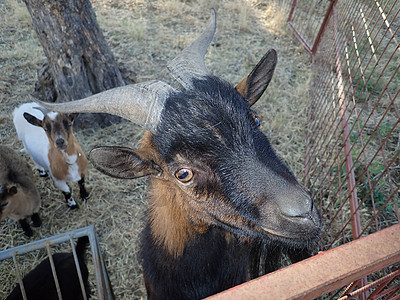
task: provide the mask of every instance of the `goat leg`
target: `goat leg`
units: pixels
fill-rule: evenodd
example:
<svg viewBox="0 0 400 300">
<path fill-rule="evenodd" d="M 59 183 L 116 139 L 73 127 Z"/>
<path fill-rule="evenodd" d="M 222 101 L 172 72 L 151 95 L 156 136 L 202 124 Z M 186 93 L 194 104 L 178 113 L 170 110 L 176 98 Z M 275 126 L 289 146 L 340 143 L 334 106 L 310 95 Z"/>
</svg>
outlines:
<svg viewBox="0 0 400 300">
<path fill-rule="evenodd" d="M 24 219 L 19 220 L 19 223 L 22 228 L 24 231 L 25 235 L 29 237 L 33 236 L 33 232 L 29 224 L 28 223 L 26 218 Z"/>
<path fill-rule="evenodd" d="M 85 201 L 86 200 L 89 198 L 89 194 L 86 189 L 84 183 L 85 185 L 84 177 L 82 177 L 81 180 L 78 181 L 79 186 L 80 190 L 80 195 L 81 199 Z"/>
<path fill-rule="evenodd" d="M 38 173 L 39 171 L 39 176 L 42 177 L 48 177 L 48 174 L 46 170 L 39 168 L 37 168 Z"/>
<path fill-rule="evenodd" d="M 76 209 L 79 208 L 79 207 L 75 200 L 72 196 L 70 192 L 63 192 L 65 191 L 61 192 L 64 194 L 65 199 L 67 203 L 67 206 L 72 209 Z"/>
<path fill-rule="evenodd" d="M 40 226 L 42 222 L 38 213 L 34 213 L 31 215 L 31 219 L 33 223 L 33 226 L 37 227 L 41 227 Z"/>
</svg>

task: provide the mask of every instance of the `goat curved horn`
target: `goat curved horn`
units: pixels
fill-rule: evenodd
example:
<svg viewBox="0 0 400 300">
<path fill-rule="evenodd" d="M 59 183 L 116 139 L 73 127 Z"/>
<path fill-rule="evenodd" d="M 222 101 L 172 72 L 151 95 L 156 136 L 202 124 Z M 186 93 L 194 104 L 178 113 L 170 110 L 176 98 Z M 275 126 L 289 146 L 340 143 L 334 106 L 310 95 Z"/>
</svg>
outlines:
<svg viewBox="0 0 400 300">
<path fill-rule="evenodd" d="M 111 89 L 88 97 L 80 100 L 61 103 L 50 103 L 39 101 L 37 103 L 49 110 L 65 113 L 107 113 L 122 117 L 144 127 L 153 132 L 154 132 L 159 122 L 162 110 L 163 110 L 165 101 L 170 93 L 175 92 L 173 88 L 167 84 L 161 81 L 150 81 L 143 83 L 128 85 Z"/>
<path fill-rule="evenodd" d="M 173 76 L 185 89 L 190 90 L 193 85 L 193 79 L 198 79 L 207 76 L 208 72 L 205 65 L 204 58 L 208 47 L 212 40 L 216 30 L 216 14 L 214 9 L 212 9 L 212 14 L 208 23 L 205 29 L 201 35 L 168 64 L 167 68 Z"/>
<path fill-rule="evenodd" d="M 33 107 L 33 108 L 38 110 L 43 113 L 44 116 L 46 116 L 49 112 L 46 108 L 42 107 Z"/>
</svg>

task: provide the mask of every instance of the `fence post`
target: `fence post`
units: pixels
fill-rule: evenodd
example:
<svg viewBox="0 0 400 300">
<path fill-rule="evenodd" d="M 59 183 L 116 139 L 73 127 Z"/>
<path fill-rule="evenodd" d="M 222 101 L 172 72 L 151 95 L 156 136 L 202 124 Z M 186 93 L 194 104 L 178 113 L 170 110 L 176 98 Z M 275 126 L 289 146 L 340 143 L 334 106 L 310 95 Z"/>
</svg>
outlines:
<svg viewBox="0 0 400 300">
<path fill-rule="evenodd" d="M 329 22 L 331 16 L 333 12 L 333 8 L 334 8 L 338 0 L 330 0 L 330 4 L 325 14 L 324 19 L 322 23 L 311 50 L 313 56 L 315 54 L 317 50 L 321 40 L 324 34 L 326 28 Z"/>
</svg>

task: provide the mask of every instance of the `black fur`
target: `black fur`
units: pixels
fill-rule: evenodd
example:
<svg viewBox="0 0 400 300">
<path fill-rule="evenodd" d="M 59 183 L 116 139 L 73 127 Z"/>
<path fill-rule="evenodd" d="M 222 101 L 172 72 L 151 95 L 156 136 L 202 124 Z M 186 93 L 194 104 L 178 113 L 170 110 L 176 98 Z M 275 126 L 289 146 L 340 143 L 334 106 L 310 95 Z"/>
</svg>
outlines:
<svg viewBox="0 0 400 300">
<path fill-rule="evenodd" d="M 144 277 L 156 287 L 155 290 L 148 286 L 147 289 L 149 299 L 200 299 L 211 295 L 241 283 L 248 279 L 249 258 L 248 247 L 243 243 L 239 242 L 237 238 L 231 236 L 232 240 L 226 241 L 226 233 L 219 228 L 212 226 L 205 234 L 197 236 L 188 241 L 183 254 L 178 257 L 174 257 L 159 247 L 150 232 L 148 226 L 144 232 L 142 258 L 145 262 L 144 267 Z M 168 282 L 166 285 L 166 278 Z"/>
<path fill-rule="evenodd" d="M 192 188 L 199 194 L 207 193 L 207 199 L 190 207 L 205 222 L 211 225 L 205 234 L 193 236 L 185 246 L 184 253 L 178 257 L 168 254 L 157 242 L 150 231 L 149 223 L 144 231 L 141 254 L 149 299 L 197 299 L 209 296 L 243 282 L 262 273 L 259 260 L 265 259 L 265 271 L 271 271 L 277 268 L 274 262 L 277 256 L 269 245 L 279 245 L 278 249 L 295 247 L 302 248 L 308 241 L 291 242 L 270 240 L 261 229 L 257 199 L 268 197 L 268 189 L 264 189 L 266 169 L 278 174 L 289 183 L 298 183 L 292 173 L 276 155 L 267 138 L 258 128 L 254 113 L 247 102 L 239 95 L 231 85 L 213 76 L 203 81 L 197 81 L 193 90 L 186 93 L 182 92 L 171 96 L 167 101 L 161 120 L 153 139 L 153 143 L 160 152 L 161 157 L 173 170 L 177 154 L 189 162 L 196 173 L 196 186 Z"/>
<path fill-rule="evenodd" d="M 218 215 L 212 216 L 212 220 L 215 224 L 243 237 L 256 237 L 265 238 L 265 234 L 255 231 L 253 225 L 257 224 L 258 214 L 256 199 L 260 199 L 261 193 L 266 193 L 265 189 L 260 189 L 265 183 L 263 174 L 258 174 L 266 169 L 278 174 L 283 177 L 290 183 L 297 183 L 295 177 L 283 162 L 278 158 L 265 135 L 259 130 L 254 121 L 254 114 L 249 105 L 234 89 L 231 85 L 215 77 L 211 77 L 206 80 L 196 82 L 192 92 L 175 94 L 167 100 L 160 124 L 154 137 L 154 144 L 159 150 L 163 160 L 172 164 L 177 154 L 185 157 L 193 163 L 199 165 L 197 176 L 196 189 L 199 194 L 206 192 L 213 196 L 226 201 L 228 206 L 232 209 L 231 214 L 238 216 L 243 216 L 254 223 L 243 223 L 236 226 L 226 226 L 225 218 L 220 220 Z M 219 213 L 219 201 L 214 202 L 210 201 L 210 205 L 217 204 L 213 211 Z M 209 166 L 209 172 L 204 172 L 205 166 Z M 169 134 L 160 134 L 167 131 Z"/>
</svg>

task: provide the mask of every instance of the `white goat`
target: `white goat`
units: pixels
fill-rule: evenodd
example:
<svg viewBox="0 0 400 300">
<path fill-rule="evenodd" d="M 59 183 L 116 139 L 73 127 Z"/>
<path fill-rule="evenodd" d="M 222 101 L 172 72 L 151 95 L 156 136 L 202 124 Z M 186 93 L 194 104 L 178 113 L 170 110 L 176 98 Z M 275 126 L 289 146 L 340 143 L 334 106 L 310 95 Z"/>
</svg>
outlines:
<svg viewBox="0 0 400 300">
<path fill-rule="evenodd" d="M 37 167 L 41 177 L 46 176 L 48 171 L 57 188 L 62 191 L 67 202 L 68 207 L 77 209 L 78 205 L 72 196 L 70 188 L 66 182 L 79 182 L 80 195 L 83 200 L 87 199 L 88 195 L 84 185 L 84 179 L 88 163 L 85 155 L 80 146 L 76 140 L 72 130 L 72 125 L 76 114 L 65 114 L 48 111 L 35 102 L 25 103 L 13 111 L 13 121 L 17 132 L 18 138 L 22 141 L 24 148 L 30 155 Z"/>
<path fill-rule="evenodd" d="M 0 221 L 2 221 L 8 217 L 19 222 L 22 228 L 27 236 L 32 236 L 33 232 L 27 220 L 30 216 L 35 227 L 38 227 L 42 224 L 38 213 L 41 203 L 39 194 L 35 185 L 32 179 L 33 175 L 31 170 L 27 163 L 12 149 L 4 145 L 0 145 Z"/>
</svg>

